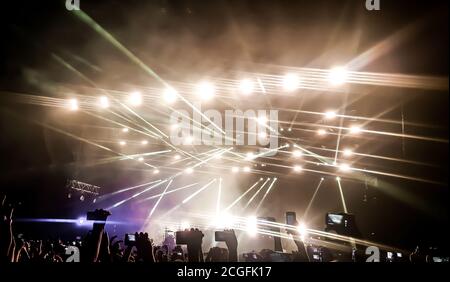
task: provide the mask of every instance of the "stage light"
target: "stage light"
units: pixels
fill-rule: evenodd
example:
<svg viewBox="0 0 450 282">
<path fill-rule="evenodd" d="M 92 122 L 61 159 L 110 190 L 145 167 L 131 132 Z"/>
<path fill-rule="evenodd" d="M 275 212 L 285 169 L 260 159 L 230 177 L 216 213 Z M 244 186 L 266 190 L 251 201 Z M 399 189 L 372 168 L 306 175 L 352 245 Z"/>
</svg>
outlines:
<svg viewBox="0 0 450 282">
<path fill-rule="evenodd" d="M 291 132 L 292 130 L 292 128 L 288 128 L 288 132 Z"/>
<path fill-rule="evenodd" d="M 72 111 L 74 111 L 78 110 L 78 100 L 74 98 L 70 99 L 69 98 L 68 105 L 69 109 Z"/>
<path fill-rule="evenodd" d="M 163 97 L 165 101 L 166 102 L 170 104 L 174 103 L 177 99 L 178 92 L 173 88 L 169 87 L 165 89 L 163 93 Z"/>
<path fill-rule="evenodd" d="M 343 67 L 336 67 L 330 70 L 328 79 L 331 84 L 337 86 L 346 83 L 348 77 L 348 73 L 346 69 Z"/>
<path fill-rule="evenodd" d="M 246 231 L 248 234 L 249 235 L 253 237 L 254 236 L 257 234 L 257 218 L 254 216 L 250 216 L 247 218 L 246 227 Z"/>
<path fill-rule="evenodd" d="M 321 177 L 322 182 L 324 179 L 324 177 Z"/>
<path fill-rule="evenodd" d="M 153 174 L 158 174 L 160 171 L 158 169 L 154 169 L 153 172 Z"/>
<path fill-rule="evenodd" d="M 297 227 L 297 231 L 302 235 L 306 234 L 307 230 L 307 226 L 303 223 L 300 223 Z"/>
<path fill-rule="evenodd" d="M 322 136 L 327 134 L 327 131 L 324 129 L 319 129 L 317 132 L 318 135 Z"/>
<path fill-rule="evenodd" d="M 126 127 L 125 126 L 122 130 L 122 132 L 126 133 L 127 132 L 130 130 Z"/>
<path fill-rule="evenodd" d="M 81 195 L 79 199 L 81 200 L 79 201 L 84 201 L 85 198 L 84 195 Z"/>
<path fill-rule="evenodd" d="M 177 155 L 174 156 L 175 161 L 176 160 L 178 160 L 182 157 L 181 156 L 177 154 Z"/>
<path fill-rule="evenodd" d="M 146 140 L 142 140 L 141 143 L 143 145 L 147 145 L 148 143 L 148 141 Z"/>
<path fill-rule="evenodd" d="M 336 180 L 339 181 L 342 179 L 340 177 L 336 177 Z"/>
<path fill-rule="evenodd" d="M 120 140 L 119 145 L 124 146 L 126 145 L 126 142 L 125 141 L 121 141 Z"/>
<path fill-rule="evenodd" d="M 78 217 L 77 224 L 78 226 L 79 224 L 79 226 L 84 224 L 85 222 L 85 218 L 80 217 L 79 219 Z"/>
<path fill-rule="evenodd" d="M 255 157 L 253 153 L 252 152 L 248 152 L 246 155 L 246 158 L 244 159 L 249 160 L 253 160 Z"/>
<path fill-rule="evenodd" d="M 268 121 L 266 116 L 264 115 L 262 116 L 258 116 L 260 117 L 256 118 L 256 120 L 259 124 L 263 125 L 267 124 L 267 120 Z"/>
<path fill-rule="evenodd" d="M 356 134 L 360 133 L 362 129 L 361 128 L 361 127 L 357 125 L 354 125 L 350 127 L 349 132 L 352 134 Z"/>
<path fill-rule="evenodd" d="M 99 99 L 99 106 L 104 109 L 109 107 L 109 101 L 107 97 L 105 96 L 101 96 Z"/>
<path fill-rule="evenodd" d="M 292 74 L 286 74 L 284 77 L 282 82 L 283 88 L 285 91 L 289 91 L 290 92 L 296 90 L 299 86 L 300 82 L 299 78 L 296 74 Z"/>
<path fill-rule="evenodd" d="M 303 170 L 302 166 L 298 165 L 295 165 L 293 169 L 294 169 L 295 172 L 301 172 Z"/>
<path fill-rule="evenodd" d="M 213 84 L 209 82 L 205 81 L 203 81 L 197 85 L 197 95 L 203 100 L 210 100 L 215 94 L 215 88 Z"/>
<path fill-rule="evenodd" d="M 250 79 L 244 79 L 240 81 L 239 85 L 239 89 L 241 93 L 245 95 L 249 95 L 253 92 L 254 88 L 254 82 Z"/>
<path fill-rule="evenodd" d="M 266 138 L 267 137 L 267 133 L 265 132 L 261 132 L 257 135 L 261 138 Z"/>
<path fill-rule="evenodd" d="M 192 145 L 193 141 L 193 137 L 191 136 L 187 136 L 189 137 L 186 137 L 184 141 L 184 145 Z"/>
<path fill-rule="evenodd" d="M 283 132 L 285 130 L 282 128 L 280 128 L 280 131 Z"/>
<path fill-rule="evenodd" d="M 140 92 L 136 91 L 131 93 L 128 99 L 129 104 L 131 104 L 133 106 L 138 106 L 142 104 L 142 96 Z"/>
<path fill-rule="evenodd" d="M 192 174 L 193 172 L 193 168 L 189 167 L 190 168 L 186 168 L 185 171 L 186 174 Z"/>
<path fill-rule="evenodd" d="M 239 168 L 237 167 L 232 167 L 231 170 L 233 173 L 237 173 L 239 170 Z"/>
<path fill-rule="evenodd" d="M 303 241 L 304 240 L 306 235 L 307 235 L 307 227 L 304 223 L 300 223 L 297 227 L 297 230 L 300 236 L 300 239 Z"/>
<path fill-rule="evenodd" d="M 339 170 L 343 172 L 347 172 L 351 170 L 351 168 L 349 164 L 344 163 L 339 165 Z"/>
<path fill-rule="evenodd" d="M 326 119 L 334 119 L 336 116 L 336 112 L 332 111 L 329 111 L 325 112 L 325 115 Z"/>
<path fill-rule="evenodd" d="M 294 150 L 296 151 L 293 151 L 293 156 L 297 158 L 301 157 L 303 155 L 302 151 L 298 150 Z"/>
<path fill-rule="evenodd" d="M 251 169 L 249 168 L 251 167 L 245 166 L 243 169 L 244 172 L 250 172 Z"/>
<path fill-rule="evenodd" d="M 139 157 L 138 160 L 139 161 L 141 162 L 145 160 L 144 159 L 143 157 Z"/>
<path fill-rule="evenodd" d="M 347 148 L 348 149 L 344 149 L 343 151 L 343 155 L 347 157 L 351 156 L 353 155 L 353 151 L 352 150 Z"/>
</svg>

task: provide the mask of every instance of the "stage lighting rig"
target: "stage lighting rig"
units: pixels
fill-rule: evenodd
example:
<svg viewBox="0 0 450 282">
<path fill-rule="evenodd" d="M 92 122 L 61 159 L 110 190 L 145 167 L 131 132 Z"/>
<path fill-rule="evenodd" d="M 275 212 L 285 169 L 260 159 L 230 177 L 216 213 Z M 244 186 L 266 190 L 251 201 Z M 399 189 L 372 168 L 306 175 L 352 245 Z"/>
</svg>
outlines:
<svg viewBox="0 0 450 282">
<path fill-rule="evenodd" d="M 92 197 L 97 197 L 101 188 L 98 186 L 86 183 L 76 180 L 68 180 L 66 186 L 66 187 L 69 191 L 67 195 L 69 199 L 72 198 L 73 194 L 76 193 L 81 193 L 80 198 L 79 196 L 80 201 L 84 201 L 85 200 L 87 195 L 94 196 Z"/>
</svg>

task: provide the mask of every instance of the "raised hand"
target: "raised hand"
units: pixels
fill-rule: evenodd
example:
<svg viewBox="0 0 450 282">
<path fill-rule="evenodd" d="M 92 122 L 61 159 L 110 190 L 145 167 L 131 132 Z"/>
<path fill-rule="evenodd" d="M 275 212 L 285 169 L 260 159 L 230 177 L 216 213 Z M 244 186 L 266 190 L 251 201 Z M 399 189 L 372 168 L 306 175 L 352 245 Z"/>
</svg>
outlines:
<svg viewBox="0 0 450 282">
<path fill-rule="evenodd" d="M 100 249 L 104 231 L 105 224 L 107 219 L 111 214 L 110 212 L 102 209 L 96 209 L 95 211 L 88 213 L 88 217 L 94 220 L 93 228 L 88 248 L 89 256 L 89 261 L 93 262 L 97 262 L 98 260 Z"/>
<path fill-rule="evenodd" d="M 237 262 L 238 258 L 237 251 L 238 242 L 234 230 L 230 229 L 232 230 L 227 230 L 225 231 L 229 233 L 229 236 L 227 236 L 225 242 L 227 246 L 229 254 L 228 260 L 231 262 Z"/>
<path fill-rule="evenodd" d="M 193 228 L 188 232 L 190 232 L 189 239 L 187 243 L 188 257 L 189 262 L 202 262 L 204 261 L 203 257 L 202 248 L 202 242 L 204 235 L 199 229 L 193 229 Z"/>
<path fill-rule="evenodd" d="M 12 206 L 7 203 L 6 194 L 2 199 L 0 207 L 0 262 L 9 261 L 12 261 L 14 258 L 10 256 L 15 252 L 12 252 L 13 244 L 12 220 L 14 209 Z"/>
<path fill-rule="evenodd" d="M 138 260 L 145 262 L 154 262 L 155 260 L 153 254 L 153 245 L 152 241 L 148 238 L 148 233 L 141 233 L 143 232 L 137 233 L 136 231 L 135 235 L 136 239 L 136 244 L 135 244 L 137 251 Z"/>
</svg>

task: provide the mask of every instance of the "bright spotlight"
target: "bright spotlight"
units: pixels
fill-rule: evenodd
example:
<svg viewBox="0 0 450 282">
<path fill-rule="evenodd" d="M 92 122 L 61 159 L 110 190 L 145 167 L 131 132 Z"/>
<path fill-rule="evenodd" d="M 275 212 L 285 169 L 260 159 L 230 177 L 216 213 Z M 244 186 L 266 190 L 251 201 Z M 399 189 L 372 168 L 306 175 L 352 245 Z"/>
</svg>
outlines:
<svg viewBox="0 0 450 282">
<path fill-rule="evenodd" d="M 327 134 L 327 131 L 324 129 L 319 129 L 317 132 L 318 135 L 322 136 Z"/>
<path fill-rule="evenodd" d="M 158 169 L 154 169 L 153 172 L 153 174 L 158 174 L 160 171 Z"/>
<path fill-rule="evenodd" d="M 334 111 L 329 111 L 325 112 L 325 118 L 328 119 L 334 119 L 336 116 L 336 112 Z"/>
<path fill-rule="evenodd" d="M 266 116 L 265 115 L 261 115 L 263 116 L 260 116 L 256 119 L 258 123 L 263 125 L 267 124 L 267 120 L 268 121 Z"/>
<path fill-rule="evenodd" d="M 184 141 L 184 145 L 192 145 L 193 141 L 193 137 L 191 136 L 187 136 L 189 137 L 186 137 Z"/>
<path fill-rule="evenodd" d="M 129 104 L 131 104 L 133 106 L 138 106 L 142 104 L 142 96 L 140 92 L 136 91 L 131 93 L 128 99 Z"/>
<path fill-rule="evenodd" d="M 339 170 L 343 172 L 347 172 L 351 170 L 351 168 L 349 164 L 344 163 L 339 165 Z"/>
<path fill-rule="evenodd" d="M 202 100 L 210 100 L 215 94 L 215 88 L 213 84 L 209 82 L 203 81 L 205 82 L 202 82 L 197 85 L 197 93 Z"/>
<path fill-rule="evenodd" d="M 301 172 L 303 170 L 302 166 L 298 165 L 295 165 L 293 169 L 294 169 L 295 172 Z"/>
<path fill-rule="evenodd" d="M 257 135 L 261 138 L 267 138 L 267 133 L 265 132 L 261 132 Z"/>
<path fill-rule="evenodd" d="M 249 235 L 253 237 L 254 236 L 257 234 L 257 218 L 254 216 L 250 216 L 247 218 L 246 227 L 246 231 Z"/>
<path fill-rule="evenodd" d="M 141 162 L 145 160 L 144 159 L 143 157 L 139 157 L 138 160 L 139 161 Z"/>
<path fill-rule="evenodd" d="M 251 169 L 249 168 L 251 167 L 245 166 L 243 169 L 244 172 L 250 172 Z"/>
<path fill-rule="evenodd" d="M 125 141 L 121 141 L 120 140 L 119 145 L 124 146 L 126 145 L 126 142 Z"/>
<path fill-rule="evenodd" d="M 290 92 L 296 90 L 299 86 L 300 82 L 299 78 L 296 74 L 292 74 L 292 73 L 290 74 L 286 74 L 283 79 L 282 83 L 283 87 L 283 89 Z"/>
<path fill-rule="evenodd" d="M 336 180 L 339 181 L 342 179 L 340 177 L 336 177 Z"/>
<path fill-rule="evenodd" d="M 185 173 L 188 174 L 192 174 L 193 172 L 193 168 L 189 167 L 190 168 L 186 168 Z"/>
<path fill-rule="evenodd" d="M 353 151 L 352 150 L 347 148 L 348 149 L 344 149 L 343 151 L 343 155 L 347 157 L 351 156 L 353 155 Z"/>
<path fill-rule="evenodd" d="M 173 88 L 169 87 L 165 89 L 163 93 L 163 97 L 166 102 L 170 104 L 174 103 L 177 99 L 178 92 Z"/>
<path fill-rule="evenodd" d="M 148 141 L 146 140 L 142 140 L 141 143 L 143 145 L 147 145 L 148 143 Z"/>
<path fill-rule="evenodd" d="M 296 150 L 293 152 L 293 156 L 297 158 L 302 156 L 303 155 L 302 151 L 298 150 Z"/>
<path fill-rule="evenodd" d="M 248 152 L 246 155 L 246 160 L 253 160 L 255 157 L 253 153 L 252 152 Z"/>
<path fill-rule="evenodd" d="M 231 170 L 233 173 L 237 173 L 239 170 L 239 168 L 237 167 L 232 167 Z"/>
<path fill-rule="evenodd" d="M 300 236 L 300 239 L 303 241 L 304 240 L 306 235 L 307 235 L 307 227 L 304 223 L 300 223 L 297 227 L 297 230 Z"/>
<path fill-rule="evenodd" d="M 85 222 L 85 218 L 80 217 L 79 219 L 78 217 L 77 224 L 78 226 L 79 224 L 79 226 L 84 224 Z"/>
<path fill-rule="evenodd" d="M 109 107 L 109 101 L 107 97 L 105 96 L 101 96 L 99 99 L 99 105 L 101 108 L 105 108 L 104 109 Z"/>
<path fill-rule="evenodd" d="M 71 111 L 75 111 L 78 110 L 78 100 L 74 98 L 70 99 L 68 102 L 68 106 Z"/>
<path fill-rule="evenodd" d="M 181 156 L 177 154 L 177 155 L 174 156 L 175 161 L 176 160 L 178 160 L 182 157 Z"/>
<path fill-rule="evenodd" d="M 352 134 L 356 134 L 360 133 L 362 129 L 361 128 L 361 127 L 357 125 L 354 125 L 350 127 L 349 132 Z"/>
<path fill-rule="evenodd" d="M 329 73 L 329 81 L 332 85 L 336 85 L 337 86 L 346 83 L 348 77 L 348 73 L 346 69 L 342 67 L 336 67 L 332 69 L 331 69 Z"/>
<path fill-rule="evenodd" d="M 122 130 L 122 132 L 126 133 L 127 132 L 130 130 L 126 127 L 125 126 Z"/>
<path fill-rule="evenodd" d="M 240 81 L 239 85 L 239 89 L 241 93 L 245 95 L 249 95 L 253 92 L 254 88 L 254 84 L 252 80 L 250 79 L 244 79 Z"/>
</svg>

